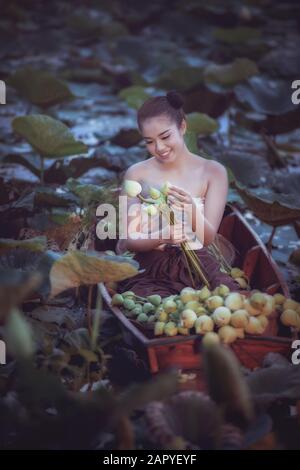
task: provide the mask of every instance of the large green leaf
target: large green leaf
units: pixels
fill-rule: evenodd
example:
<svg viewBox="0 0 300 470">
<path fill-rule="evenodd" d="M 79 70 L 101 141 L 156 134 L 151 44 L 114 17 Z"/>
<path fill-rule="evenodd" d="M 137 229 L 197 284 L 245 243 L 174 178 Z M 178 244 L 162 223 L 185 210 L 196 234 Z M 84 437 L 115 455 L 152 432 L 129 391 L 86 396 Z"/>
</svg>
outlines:
<svg viewBox="0 0 300 470">
<path fill-rule="evenodd" d="M 204 135 L 208 135 L 214 132 L 218 129 L 218 122 L 206 114 L 197 112 L 194 112 L 187 115 L 187 128 L 189 132 Z"/>
<path fill-rule="evenodd" d="M 121 256 L 112 256 L 102 255 L 96 252 L 71 251 L 55 261 L 51 269 L 50 275 L 51 285 L 51 296 L 55 296 L 68 289 L 77 287 L 81 285 L 93 285 L 101 282 L 120 281 L 135 276 L 138 272 L 138 262 Z"/>
<path fill-rule="evenodd" d="M 144 101 L 148 99 L 150 96 L 142 86 L 135 85 L 122 89 L 119 94 L 120 98 L 124 99 L 130 107 L 137 109 L 138 108 L 142 105 Z"/>
<path fill-rule="evenodd" d="M 15 132 L 25 138 L 36 151 L 43 157 L 51 158 L 64 157 L 87 152 L 87 147 L 81 142 L 76 140 L 71 133 L 68 127 L 63 123 L 48 116 L 36 114 L 36 115 L 23 116 L 15 118 L 12 123 L 13 129 Z"/>
<path fill-rule="evenodd" d="M 279 200 L 268 200 L 264 197 L 260 197 L 251 192 L 244 186 L 236 180 L 233 183 L 239 194 L 246 204 L 249 209 L 253 212 L 255 216 L 265 223 L 269 224 L 275 227 L 277 226 L 286 225 L 300 219 L 300 204 L 294 205 L 287 201 L 279 201 L 281 199 L 285 199 L 283 195 L 275 195 Z M 290 195 L 287 197 L 290 199 Z"/>
<path fill-rule="evenodd" d="M 215 64 L 210 64 L 205 68 L 204 73 L 204 80 L 208 83 L 215 83 L 221 85 L 225 87 L 230 87 L 249 78 L 250 77 L 258 74 L 259 72 L 256 63 L 246 58 L 236 58 L 232 63 L 222 64 L 223 65 Z"/>
<path fill-rule="evenodd" d="M 47 72 L 41 70 L 37 70 L 30 67 L 26 67 L 19 70 L 9 78 L 8 84 L 12 86 L 25 98 L 33 104 L 45 107 L 51 106 L 73 98 L 75 98 L 66 84 L 62 81 L 56 78 Z"/>
</svg>

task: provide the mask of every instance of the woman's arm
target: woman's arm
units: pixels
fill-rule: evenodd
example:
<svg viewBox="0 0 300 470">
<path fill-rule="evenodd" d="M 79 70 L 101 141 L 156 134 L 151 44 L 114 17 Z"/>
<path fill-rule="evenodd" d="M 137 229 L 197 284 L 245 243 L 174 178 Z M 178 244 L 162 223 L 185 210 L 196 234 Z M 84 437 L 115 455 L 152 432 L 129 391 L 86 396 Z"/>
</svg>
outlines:
<svg viewBox="0 0 300 470">
<path fill-rule="evenodd" d="M 227 199 L 228 189 L 228 182 L 227 171 L 223 165 L 215 161 L 211 161 L 208 176 L 208 189 L 205 198 L 204 213 L 189 193 L 182 189 L 172 185 L 168 193 L 171 204 L 178 208 L 190 207 L 188 214 L 192 224 L 192 229 L 198 238 L 202 243 L 204 247 L 213 242 L 218 231 L 223 215 Z"/>
</svg>

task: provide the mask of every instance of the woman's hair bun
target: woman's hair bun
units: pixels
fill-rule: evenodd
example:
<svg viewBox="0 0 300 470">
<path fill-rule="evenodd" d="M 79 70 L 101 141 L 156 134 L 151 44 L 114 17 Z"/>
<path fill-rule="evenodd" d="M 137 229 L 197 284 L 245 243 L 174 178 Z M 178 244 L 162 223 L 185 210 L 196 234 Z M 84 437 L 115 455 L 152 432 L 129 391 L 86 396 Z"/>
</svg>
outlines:
<svg viewBox="0 0 300 470">
<path fill-rule="evenodd" d="M 179 109 L 183 107 L 184 101 L 181 95 L 177 91 L 173 90 L 171 91 L 169 91 L 166 95 L 167 100 L 172 107 L 176 109 Z"/>
</svg>

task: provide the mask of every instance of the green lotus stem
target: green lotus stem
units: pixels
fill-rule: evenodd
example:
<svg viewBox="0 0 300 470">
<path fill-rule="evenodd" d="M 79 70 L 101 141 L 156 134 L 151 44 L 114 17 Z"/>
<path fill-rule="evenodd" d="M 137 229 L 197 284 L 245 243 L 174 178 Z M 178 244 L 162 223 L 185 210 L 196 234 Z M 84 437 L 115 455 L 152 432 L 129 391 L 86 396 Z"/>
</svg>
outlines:
<svg viewBox="0 0 300 470">
<path fill-rule="evenodd" d="M 224 268 L 229 274 L 232 268 L 231 267 L 224 257 L 220 249 L 216 244 L 214 241 L 211 245 L 211 249 L 214 255 L 221 263 L 223 268 Z"/>
<path fill-rule="evenodd" d="M 195 289 L 195 285 L 194 281 L 190 267 L 187 257 L 185 250 L 184 249 L 182 250 L 184 255 L 187 267 L 191 281 L 192 283 L 192 285 Z"/>
<path fill-rule="evenodd" d="M 144 198 L 140 193 L 137 197 L 143 202 L 147 203 L 148 204 L 154 204 L 157 202 L 152 199 L 150 199 Z"/>
</svg>

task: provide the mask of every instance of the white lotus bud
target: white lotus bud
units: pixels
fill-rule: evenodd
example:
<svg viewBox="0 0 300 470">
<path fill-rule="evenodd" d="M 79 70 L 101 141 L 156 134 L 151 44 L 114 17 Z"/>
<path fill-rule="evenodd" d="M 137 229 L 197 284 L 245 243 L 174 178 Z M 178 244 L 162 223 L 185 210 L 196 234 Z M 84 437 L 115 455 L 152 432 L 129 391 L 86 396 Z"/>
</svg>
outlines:
<svg viewBox="0 0 300 470">
<path fill-rule="evenodd" d="M 216 308 L 213 313 L 211 317 L 216 325 L 216 326 L 220 327 L 229 324 L 231 316 L 231 312 L 228 307 L 221 306 L 217 308 Z"/>
<path fill-rule="evenodd" d="M 157 215 L 158 211 L 157 207 L 155 205 L 151 204 L 152 205 L 147 205 L 144 209 L 146 213 L 150 216 L 154 216 Z"/>
<path fill-rule="evenodd" d="M 270 316 L 275 309 L 275 304 L 273 296 L 266 294 L 265 293 L 265 297 L 267 301 L 263 308 L 262 307 L 261 313 L 266 316 Z"/>
<path fill-rule="evenodd" d="M 233 268 L 232 268 L 230 273 L 231 277 L 235 278 L 244 277 L 245 274 L 244 273 L 241 269 L 235 267 Z"/>
<path fill-rule="evenodd" d="M 197 308 L 195 312 L 198 318 L 199 317 L 203 315 L 207 315 L 208 313 L 205 307 L 201 306 Z"/>
<path fill-rule="evenodd" d="M 225 299 L 225 303 L 224 301 L 225 306 L 231 310 L 231 311 L 235 311 L 243 308 L 243 300 L 242 296 L 238 293 L 236 292 L 232 292 L 234 293 L 230 293 Z"/>
<path fill-rule="evenodd" d="M 290 299 L 286 299 L 283 305 L 283 310 L 287 310 L 290 309 L 296 311 L 297 311 L 298 307 L 299 307 L 299 303 L 294 300 L 289 298 Z"/>
<path fill-rule="evenodd" d="M 163 307 L 166 312 L 168 313 L 172 313 L 176 311 L 177 309 L 177 305 L 175 301 L 170 299 L 169 300 L 165 300 L 163 303 Z"/>
<path fill-rule="evenodd" d="M 218 295 L 219 295 L 223 297 L 224 297 L 231 292 L 230 291 L 230 290 L 228 286 L 224 284 L 221 284 L 218 288 Z"/>
<path fill-rule="evenodd" d="M 204 334 L 208 332 L 212 332 L 214 328 L 214 324 L 212 318 L 207 315 L 203 315 L 196 319 L 194 326 L 197 334 Z"/>
<path fill-rule="evenodd" d="M 190 334 L 190 332 L 189 328 L 186 328 L 182 326 L 178 326 L 177 329 L 178 327 L 178 334 L 184 335 L 186 336 Z"/>
<path fill-rule="evenodd" d="M 141 192 L 142 190 L 142 186 L 138 182 L 131 180 L 125 180 L 124 183 L 124 189 L 126 193 L 129 197 L 134 197 L 138 196 Z"/>
<path fill-rule="evenodd" d="M 195 312 L 193 310 L 189 309 L 186 309 L 182 311 L 180 315 L 180 325 L 186 328 L 192 328 L 197 318 L 197 316 Z"/>
<path fill-rule="evenodd" d="M 258 321 L 259 321 L 261 325 L 263 330 L 262 332 L 264 332 L 266 329 L 269 323 L 269 321 L 267 317 L 268 316 L 261 314 L 263 315 L 260 315 L 256 317 Z"/>
<path fill-rule="evenodd" d="M 261 292 L 255 292 L 250 296 L 249 301 L 252 307 L 256 308 L 254 309 L 262 310 L 262 308 L 266 305 L 267 301 L 267 298 L 265 294 Z"/>
<path fill-rule="evenodd" d="M 166 196 L 168 195 L 168 192 L 171 185 L 172 187 L 172 184 L 168 181 L 166 181 L 161 189 L 161 191 L 160 192 Z"/>
<path fill-rule="evenodd" d="M 246 279 L 244 278 L 239 277 L 235 278 L 235 280 L 239 285 L 242 289 L 247 289 L 248 285 L 248 283 Z"/>
<path fill-rule="evenodd" d="M 190 309 L 195 311 L 196 313 L 196 310 L 200 307 L 201 307 L 200 303 L 198 301 L 194 300 L 190 301 L 185 304 L 185 309 Z"/>
<path fill-rule="evenodd" d="M 165 326 L 166 324 L 163 322 L 159 321 L 155 323 L 154 330 L 154 335 L 157 336 L 163 335 Z"/>
<path fill-rule="evenodd" d="M 244 309 L 240 309 L 233 312 L 230 319 L 230 323 L 233 327 L 238 328 L 244 328 L 247 326 L 249 317 L 248 312 Z"/>
<path fill-rule="evenodd" d="M 210 311 L 213 311 L 218 307 L 222 306 L 224 302 L 223 298 L 220 296 L 210 296 L 205 302 L 206 305 Z"/>
<path fill-rule="evenodd" d="M 285 296 L 284 295 L 280 293 L 277 293 L 273 295 L 274 300 L 276 305 L 283 305 L 286 300 L 287 300 Z"/>
</svg>

